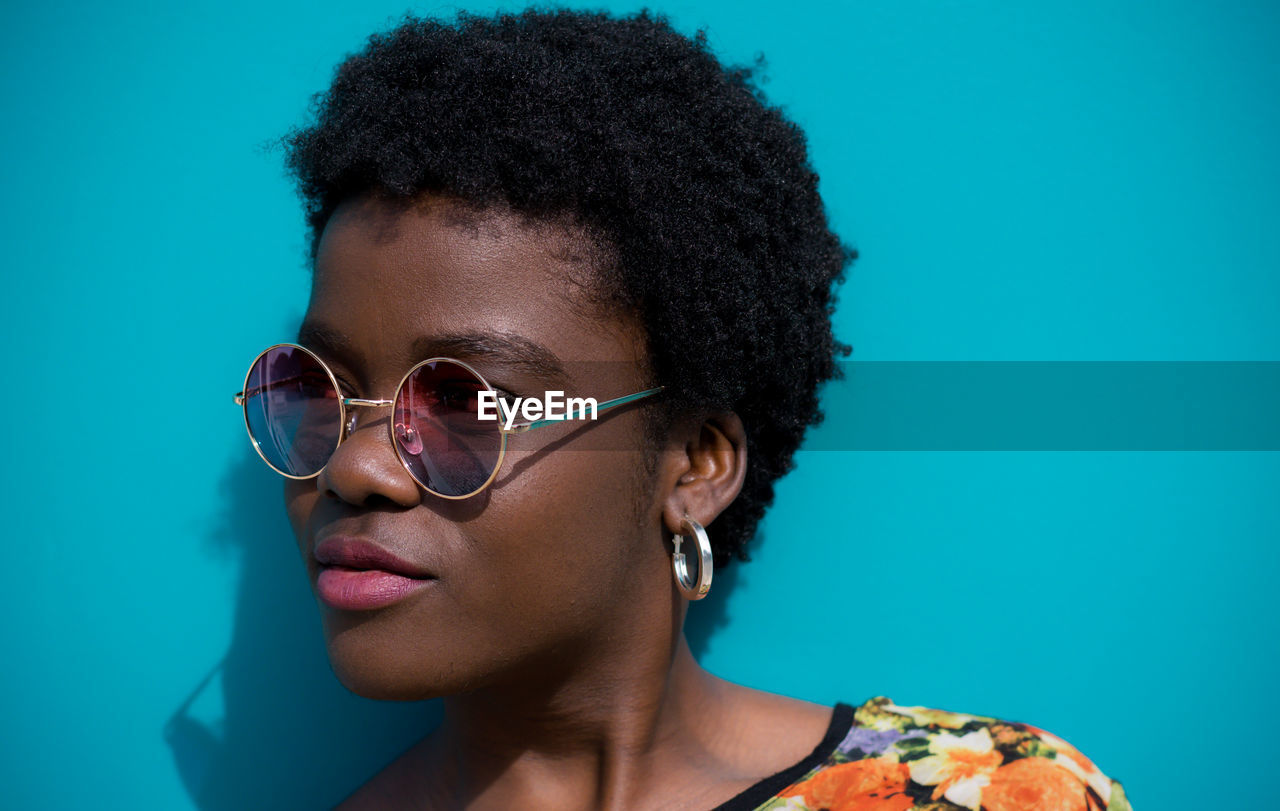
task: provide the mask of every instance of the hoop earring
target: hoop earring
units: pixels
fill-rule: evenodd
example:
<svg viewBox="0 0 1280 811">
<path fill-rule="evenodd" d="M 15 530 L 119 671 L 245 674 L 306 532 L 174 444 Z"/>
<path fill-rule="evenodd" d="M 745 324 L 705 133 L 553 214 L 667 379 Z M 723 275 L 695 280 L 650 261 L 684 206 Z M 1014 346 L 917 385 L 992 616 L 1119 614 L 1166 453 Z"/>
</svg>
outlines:
<svg viewBox="0 0 1280 811">
<path fill-rule="evenodd" d="M 711 586 L 713 571 L 712 549 L 706 530 L 697 522 L 686 515 L 682 520 L 682 529 L 688 532 L 696 540 L 699 563 L 697 581 L 690 575 L 686 555 L 681 552 L 681 545 L 685 539 L 683 535 L 674 535 L 673 540 L 675 550 L 672 555 L 672 567 L 677 587 L 684 598 L 688 600 L 699 600 L 707 595 Z"/>
</svg>

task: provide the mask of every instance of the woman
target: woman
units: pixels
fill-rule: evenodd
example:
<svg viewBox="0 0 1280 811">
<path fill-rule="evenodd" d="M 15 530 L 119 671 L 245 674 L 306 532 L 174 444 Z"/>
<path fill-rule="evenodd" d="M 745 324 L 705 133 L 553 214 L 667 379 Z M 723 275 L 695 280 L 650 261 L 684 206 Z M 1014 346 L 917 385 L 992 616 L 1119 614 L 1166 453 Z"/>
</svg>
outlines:
<svg viewBox="0 0 1280 811">
<path fill-rule="evenodd" d="M 681 633 L 688 603 L 707 593 L 715 570 L 740 559 L 807 427 L 818 419 L 816 388 L 834 375 L 842 347 L 831 334 L 832 289 L 855 254 L 830 231 L 800 131 L 761 99 L 747 70 L 722 68 L 700 37 L 689 41 L 659 17 L 529 12 L 516 16 L 407 21 L 346 61 L 317 106 L 317 121 L 288 138 L 289 162 L 308 206 L 314 261 L 313 294 L 296 343 L 272 348 L 255 360 L 240 398 L 257 452 L 286 479 L 285 505 L 319 600 L 333 670 L 348 688 L 363 696 L 400 701 L 444 697 L 444 722 L 348 798 L 343 808 L 1125 809 L 1123 790 L 1062 740 L 1027 725 L 892 704 L 887 698 L 827 707 L 729 684 L 699 667 Z M 553 415 L 556 394 L 582 399 Z"/>
</svg>

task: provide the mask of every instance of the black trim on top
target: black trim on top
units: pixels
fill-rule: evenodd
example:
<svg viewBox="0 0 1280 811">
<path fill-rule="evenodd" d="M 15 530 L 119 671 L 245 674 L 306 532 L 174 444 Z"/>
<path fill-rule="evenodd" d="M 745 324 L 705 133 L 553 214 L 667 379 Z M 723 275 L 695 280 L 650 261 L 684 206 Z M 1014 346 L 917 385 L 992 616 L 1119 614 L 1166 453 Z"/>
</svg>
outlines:
<svg viewBox="0 0 1280 811">
<path fill-rule="evenodd" d="M 854 719 L 854 709 L 852 705 L 839 701 L 834 707 L 831 721 L 822 740 L 808 756 L 791 766 L 764 779 L 711 810 L 714 811 L 752 811 L 798 780 L 816 766 L 826 760 L 851 729 Z"/>
</svg>

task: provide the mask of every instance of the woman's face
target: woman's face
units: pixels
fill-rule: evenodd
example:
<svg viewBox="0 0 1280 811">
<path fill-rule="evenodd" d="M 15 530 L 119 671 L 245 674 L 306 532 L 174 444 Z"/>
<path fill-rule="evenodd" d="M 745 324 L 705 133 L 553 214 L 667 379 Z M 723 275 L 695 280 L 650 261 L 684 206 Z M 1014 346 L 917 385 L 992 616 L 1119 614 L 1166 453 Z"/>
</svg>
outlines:
<svg viewBox="0 0 1280 811">
<path fill-rule="evenodd" d="M 509 437 L 506 459 L 491 487 L 466 500 L 446 500 L 422 490 L 398 461 L 388 433 L 389 409 L 359 408 L 358 423 L 316 479 L 285 482 L 286 508 L 314 589 L 321 567 L 313 555 L 317 542 L 340 537 L 369 541 L 434 577 L 397 601 L 374 609 L 339 608 L 319 600 L 334 673 L 355 693 L 376 698 L 415 700 L 520 680 L 551 677 L 605 637 L 672 621 L 670 578 L 661 528 L 660 472 L 646 462 L 642 413 L 638 404 L 602 414 L 596 422 L 572 421 Z M 340 206 L 322 234 L 309 306 L 298 340 L 330 364 L 348 396 L 388 400 L 409 367 L 428 357 L 447 356 L 468 362 L 494 386 L 522 396 L 542 396 L 549 388 L 602 401 L 646 388 L 644 343 L 638 326 L 591 303 L 581 284 L 591 277 L 584 244 L 562 229 L 524 227 L 513 214 L 469 215 L 438 197 L 411 208 L 366 198 Z"/>
</svg>

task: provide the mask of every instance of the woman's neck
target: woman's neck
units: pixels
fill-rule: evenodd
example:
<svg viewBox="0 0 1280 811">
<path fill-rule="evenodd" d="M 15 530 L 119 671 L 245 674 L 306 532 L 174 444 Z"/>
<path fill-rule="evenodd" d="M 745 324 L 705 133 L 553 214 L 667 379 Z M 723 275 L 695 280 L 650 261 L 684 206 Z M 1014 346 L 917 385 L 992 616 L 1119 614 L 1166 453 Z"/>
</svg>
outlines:
<svg viewBox="0 0 1280 811">
<path fill-rule="evenodd" d="M 680 629 L 684 611 L 677 610 L 667 624 L 673 631 L 666 646 L 651 644 L 660 634 L 643 622 L 613 624 L 586 653 L 559 652 L 555 659 L 520 669 L 523 676 L 445 699 L 445 718 L 437 729 L 387 767 L 340 806 L 341 811 L 395 807 L 433 809 L 520 809 L 524 811 L 589 809 L 712 808 L 811 753 L 832 719 L 830 708 L 732 684 L 708 673 L 696 662 Z"/>
<path fill-rule="evenodd" d="M 587 662 L 567 660 L 544 669 L 547 678 L 485 689 L 446 699 L 444 722 L 426 743 L 425 773 L 433 773 L 430 795 L 443 807 L 598 808 L 638 808 L 658 790 L 687 800 L 706 788 L 708 773 L 734 771 L 723 759 L 727 742 L 723 738 L 727 684 L 698 666 L 682 634 L 665 650 L 652 645 L 610 655 L 597 655 Z"/>
</svg>

